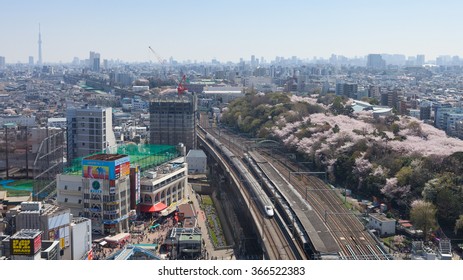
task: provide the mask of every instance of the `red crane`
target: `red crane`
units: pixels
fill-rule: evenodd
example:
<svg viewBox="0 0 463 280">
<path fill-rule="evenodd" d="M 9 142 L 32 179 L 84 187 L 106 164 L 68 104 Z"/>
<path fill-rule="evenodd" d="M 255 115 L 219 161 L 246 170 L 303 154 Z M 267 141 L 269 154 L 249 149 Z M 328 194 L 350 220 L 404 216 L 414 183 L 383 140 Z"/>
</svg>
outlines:
<svg viewBox="0 0 463 280">
<path fill-rule="evenodd" d="M 184 92 L 188 90 L 186 86 L 185 85 L 186 79 L 186 75 L 183 75 L 183 76 L 178 85 L 177 89 L 178 95 L 179 97 L 184 94 Z"/>
</svg>

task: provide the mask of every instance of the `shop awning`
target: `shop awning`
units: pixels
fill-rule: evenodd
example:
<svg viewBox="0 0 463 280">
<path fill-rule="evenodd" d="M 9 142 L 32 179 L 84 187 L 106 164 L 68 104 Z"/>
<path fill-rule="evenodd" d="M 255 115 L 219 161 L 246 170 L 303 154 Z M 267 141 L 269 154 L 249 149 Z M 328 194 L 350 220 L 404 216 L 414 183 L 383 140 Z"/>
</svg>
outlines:
<svg viewBox="0 0 463 280">
<path fill-rule="evenodd" d="M 160 212 L 161 211 L 167 208 L 167 207 L 164 203 L 160 202 L 154 205 L 141 205 L 140 207 L 140 211 L 146 213 Z"/>
</svg>

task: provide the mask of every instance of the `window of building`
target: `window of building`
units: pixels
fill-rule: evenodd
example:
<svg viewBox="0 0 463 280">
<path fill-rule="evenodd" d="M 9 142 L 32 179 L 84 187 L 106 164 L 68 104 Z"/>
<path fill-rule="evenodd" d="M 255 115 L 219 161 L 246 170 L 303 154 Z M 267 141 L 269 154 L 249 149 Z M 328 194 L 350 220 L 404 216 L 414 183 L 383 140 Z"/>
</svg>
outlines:
<svg viewBox="0 0 463 280">
<path fill-rule="evenodd" d="M 66 184 L 64 187 L 64 190 L 67 190 L 68 188 L 68 186 Z"/>
<path fill-rule="evenodd" d="M 81 191 L 81 187 L 79 185 L 78 190 L 79 191 Z"/>
<path fill-rule="evenodd" d="M 68 198 L 65 198 L 64 201 L 66 204 L 68 202 Z"/>
<path fill-rule="evenodd" d="M 82 200 L 80 198 L 78 201 L 78 204 L 81 204 L 82 202 Z"/>
</svg>

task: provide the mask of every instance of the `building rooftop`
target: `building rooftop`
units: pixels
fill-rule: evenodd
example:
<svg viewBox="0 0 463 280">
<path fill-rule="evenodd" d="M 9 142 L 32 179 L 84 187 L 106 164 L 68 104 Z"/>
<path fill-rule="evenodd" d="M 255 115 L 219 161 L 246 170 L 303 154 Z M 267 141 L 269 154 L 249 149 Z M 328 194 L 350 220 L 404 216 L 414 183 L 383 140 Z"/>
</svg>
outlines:
<svg viewBox="0 0 463 280">
<path fill-rule="evenodd" d="M 36 237 L 41 234 L 42 231 L 37 229 L 22 229 L 14 234 L 15 235 L 11 236 L 11 239 L 32 239 Z"/>
<path fill-rule="evenodd" d="M 77 224 L 83 223 L 84 222 L 89 221 L 89 219 L 84 217 L 73 217 L 72 219 L 72 223 Z"/>
<path fill-rule="evenodd" d="M 371 213 L 370 216 L 373 217 L 378 220 L 383 222 L 396 221 L 394 220 L 395 219 L 389 218 L 385 215 L 381 213 Z"/>
<path fill-rule="evenodd" d="M 153 167 L 158 166 L 167 162 L 178 156 L 178 152 L 175 146 L 167 145 L 137 144 L 125 144 L 123 145 L 119 145 L 108 153 L 96 153 L 87 157 L 74 159 L 70 165 L 64 170 L 64 174 L 73 175 L 82 175 L 82 159 L 87 159 L 96 160 L 101 156 L 107 159 L 112 156 L 116 156 L 116 160 L 125 156 L 129 156 L 131 165 L 139 165 L 142 170 Z"/>
<path fill-rule="evenodd" d="M 189 158 L 189 157 L 202 158 L 207 158 L 207 157 L 203 150 L 190 150 L 187 155 L 186 157 Z"/>
</svg>

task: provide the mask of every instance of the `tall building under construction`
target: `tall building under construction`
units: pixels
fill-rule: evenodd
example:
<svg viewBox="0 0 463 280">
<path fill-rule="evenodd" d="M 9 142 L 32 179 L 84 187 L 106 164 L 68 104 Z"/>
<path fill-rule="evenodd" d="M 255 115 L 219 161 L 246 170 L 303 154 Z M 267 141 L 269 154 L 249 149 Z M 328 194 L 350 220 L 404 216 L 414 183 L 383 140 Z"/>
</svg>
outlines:
<svg viewBox="0 0 463 280">
<path fill-rule="evenodd" d="M 150 101 L 150 106 L 149 110 L 150 114 L 150 144 L 173 145 L 184 144 L 187 150 L 194 149 L 196 140 L 195 135 L 195 116 L 196 106 L 194 96 L 190 95 L 189 96 L 173 97 L 166 97 L 160 96 L 155 98 Z"/>
</svg>

